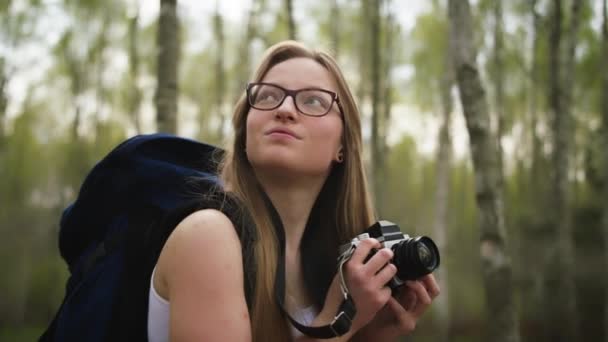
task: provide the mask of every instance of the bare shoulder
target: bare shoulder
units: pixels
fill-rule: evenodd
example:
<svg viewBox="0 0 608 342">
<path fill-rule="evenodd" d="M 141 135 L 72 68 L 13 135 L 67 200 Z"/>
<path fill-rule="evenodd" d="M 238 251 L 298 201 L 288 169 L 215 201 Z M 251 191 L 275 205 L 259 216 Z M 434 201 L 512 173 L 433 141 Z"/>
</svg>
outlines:
<svg viewBox="0 0 608 342">
<path fill-rule="evenodd" d="M 207 233 L 211 233 L 234 232 L 234 225 L 226 215 L 219 210 L 211 209 L 202 209 L 192 213 L 182 220 L 177 226 L 175 230 L 179 234 L 199 234 L 201 229 L 205 229 Z M 226 229 L 231 228 L 233 229 Z"/>
<path fill-rule="evenodd" d="M 249 316 L 243 284 L 244 274 L 240 241 L 234 226 L 228 217 L 218 210 L 206 209 L 192 213 L 178 224 L 166 242 L 157 263 L 158 279 L 155 274 L 154 283 L 160 295 L 170 301 L 170 332 L 172 340 L 214 341 L 235 340 L 250 340 Z M 224 329 L 226 322 L 233 328 L 229 330 Z"/>
<path fill-rule="evenodd" d="M 203 209 L 192 213 L 181 221 L 170 235 L 162 250 L 157 263 L 157 271 L 155 282 L 158 292 L 166 298 L 168 298 L 169 283 L 173 275 L 181 273 L 180 270 L 188 271 L 194 269 L 200 269 L 201 264 L 210 259 L 220 259 L 228 261 L 241 263 L 241 246 L 234 225 L 226 215 L 216 209 Z"/>
</svg>

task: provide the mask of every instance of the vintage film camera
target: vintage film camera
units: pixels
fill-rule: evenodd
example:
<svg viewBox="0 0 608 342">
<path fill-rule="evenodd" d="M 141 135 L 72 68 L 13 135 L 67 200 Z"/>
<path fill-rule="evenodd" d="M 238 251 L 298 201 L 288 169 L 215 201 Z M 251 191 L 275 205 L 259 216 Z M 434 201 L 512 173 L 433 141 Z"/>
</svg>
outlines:
<svg viewBox="0 0 608 342">
<path fill-rule="evenodd" d="M 381 243 L 383 247 L 389 248 L 393 251 L 394 255 L 391 261 L 397 268 L 397 273 L 387 285 L 394 290 L 403 285 L 406 280 L 414 280 L 432 272 L 440 265 L 440 257 L 438 249 L 433 241 L 429 238 L 425 236 L 411 237 L 407 234 L 403 234 L 397 225 L 388 221 L 377 221 L 363 233 L 352 239 L 351 242 L 342 245 L 339 250 L 340 255 L 339 259 L 350 258 L 354 250 L 361 241 L 368 238 L 375 238 Z M 375 249 L 368 257 L 368 259 L 375 253 Z"/>
</svg>

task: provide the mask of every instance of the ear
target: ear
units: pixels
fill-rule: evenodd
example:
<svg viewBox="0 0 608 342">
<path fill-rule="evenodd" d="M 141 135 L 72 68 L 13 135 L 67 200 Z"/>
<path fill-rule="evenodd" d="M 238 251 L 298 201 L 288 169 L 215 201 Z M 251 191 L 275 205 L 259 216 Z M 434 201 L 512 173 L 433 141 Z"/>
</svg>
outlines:
<svg viewBox="0 0 608 342">
<path fill-rule="evenodd" d="M 335 161 L 338 163 L 342 163 L 344 159 L 342 144 L 338 149 L 337 153 L 336 154 Z"/>
</svg>

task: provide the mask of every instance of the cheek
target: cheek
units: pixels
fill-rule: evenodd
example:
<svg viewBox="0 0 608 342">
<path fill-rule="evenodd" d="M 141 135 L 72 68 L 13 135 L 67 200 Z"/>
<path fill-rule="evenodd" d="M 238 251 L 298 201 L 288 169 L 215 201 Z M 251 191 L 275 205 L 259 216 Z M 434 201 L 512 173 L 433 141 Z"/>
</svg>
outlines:
<svg viewBox="0 0 608 342">
<path fill-rule="evenodd" d="M 246 119 L 246 142 L 245 142 L 247 150 L 249 150 L 253 147 L 254 139 L 256 136 L 256 132 L 260 129 L 261 123 L 261 119 L 259 115 L 253 115 L 249 112 Z"/>
<path fill-rule="evenodd" d="M 328 159 L 333 160 L 337 152 L 341 142 L 342 138 L 342 126 L 335 124 L 316 128 L 312 130 L 313 137 L 312 141 L 314 145 L 314 150 L 318 155 Z"/>
</svg>

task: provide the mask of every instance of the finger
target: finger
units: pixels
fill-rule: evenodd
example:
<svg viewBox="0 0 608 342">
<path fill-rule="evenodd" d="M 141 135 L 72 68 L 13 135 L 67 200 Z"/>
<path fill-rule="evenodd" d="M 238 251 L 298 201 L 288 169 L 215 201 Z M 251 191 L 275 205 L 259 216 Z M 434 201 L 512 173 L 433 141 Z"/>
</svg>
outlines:
<svg viewBox="0 0 608 342">
<path fill-rule="evenodd" d="M 376 274 L 373 279 L 374 282 L 376 287 L 381 288 L 385 286 L 395 275 L 397 271 L 397 269 L 395 265 L 389 263 Z"/>
<path fill-rule="evenodd" d="M 416 293 L 412 290 L 408 288 L 407 287 L 405 292 L 404 290 L 397 299 L 399 303 L 403 306 L 405 310 L 409 311 L 413 311 L 416 307 L 417 303 L 417 298 Z"/>
<path fill-rule="evenodd" d="M 371 275 L 375 275 L 381 270 L 385 268 L 392 258 L 394 254 L 393 251 L 387 248 L 382 248 L 377 251 L 365 264 L 366 272 Z M 396 267 L 395 270 L 396 273 Z"/>
<path fill-rule="evenodd" d="M 416 325 L 416 316 L 412 313 L 406 310 L 395 298 L 390 298 L 387 305 L 392 313 L 394 318 L 397 322 L 401 334 L 409 334 L 415 329 Z"/>
<path fill-rule="evenodd" d="M 409 288 L 414 291 L 417 299 L 416 305 L 413 311 L 414 315 L 417 317 L 424 313 L 432 301 L 431 297 L 422 283 L 418 281 L 407 281 L 406 283 Z"/>
<path fill-rule="evenodd" d="M 432 274 L 429 274 L 419 279 L 427 290 L 429 294 L 432 299 L 436 298 L 440 293 L 440 289 L 438 284 L 435 278 Z"/>
<path fill-rule="evenodd" d="M 378 291 L 376 295 L 369 297 L 373 297 L 372 302 L 373 311 L 377 312 L 383 307 L 384 307 L 391 298 L 391 289 L 388 287 L 384 287 L 375 291 Z"/>
<path fill-rule="evenodd" d="M 352 256 L 349 262 L 356 264 L 363 264 L 365 260 L 370 253 L 372 249 L 376 248 L 377 249 L 381 248 L 381 245 L 379 241 L 373 238 L 364 239 L 359 243 Z"/>
</svg>

